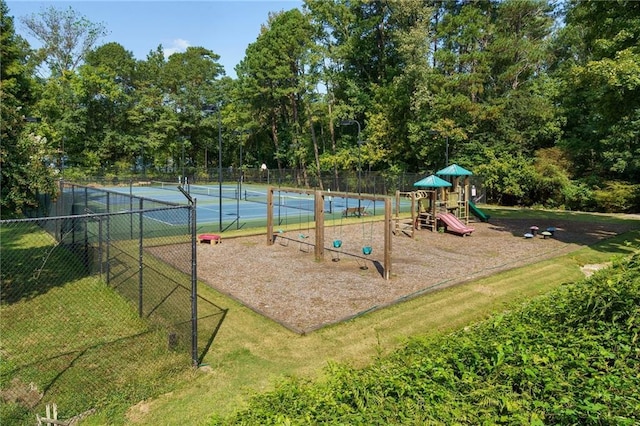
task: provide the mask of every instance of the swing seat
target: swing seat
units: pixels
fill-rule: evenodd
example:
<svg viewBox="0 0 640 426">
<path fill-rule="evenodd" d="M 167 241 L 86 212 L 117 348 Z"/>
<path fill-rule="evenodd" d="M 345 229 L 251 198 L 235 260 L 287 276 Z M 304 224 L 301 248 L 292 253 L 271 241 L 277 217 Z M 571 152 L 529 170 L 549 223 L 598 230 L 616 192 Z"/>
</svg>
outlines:
<svg viewBox="0 0 640 426">
<path fill-rule="evenodd" d="M 373 249 L 372 248 L 371 246 L 364 246 L 362 249 L 363 254 L 365 255 L 369 255 L 371 254 Z"/>
<path fill-rule="evenodd" d="M 280 243 L 281 246 L 288 246 L 289 240 L 285 235 L 285 231 L 282 229 L 278 229 L 280 230 L 277 230 L 278 235 L 278 239 Z"/>
<path fill-rule="evenodd" d="M 340 248 L 342 245 L 342 241 L 340 240 L 334 240 L 333 243 L 333 247 L 336 248 Z"/>
</svg>

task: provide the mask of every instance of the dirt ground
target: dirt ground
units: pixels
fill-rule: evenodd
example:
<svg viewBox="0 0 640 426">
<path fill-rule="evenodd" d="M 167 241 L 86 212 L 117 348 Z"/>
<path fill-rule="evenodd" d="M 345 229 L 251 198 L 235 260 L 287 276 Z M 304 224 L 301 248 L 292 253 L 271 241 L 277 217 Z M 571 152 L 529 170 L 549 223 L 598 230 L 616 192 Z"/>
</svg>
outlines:
<svg viewBox="0 0 640 426">
<path fill-rule="evenodd" d="M 470 223 L 475 229 L 471 236 L 462 237 L 454 234 L 433 232 L 426 230 L 416 231 L 415 240 L 403 235 L 392 235 L 392 263 L 389 280 L 385 280 L 382 271 L 384 248 L 384 231 L 382 222 L 325 228 L 325 258 L 323 262 L 315 261 L 313 247 L 314 239 L 313 230 L 297 230 L 278 235 L 275 244 L 268 246 L 266 236 L 223 238 L 222 244 L 198 244 L 198 278 L 257 312 L 298 333 L 306 333 L 424 293 L 567 253 L 633 228 L 634 223 L 622 225 L 604 225 L 579 222 L 555 222 L 492 219 L 490 223 Z M 553 237 L 545 238 L 539 235 L 529 240 L 523 237 L 533 224 L 542 230 L 552 226 L 558 228 Z M 343 242 L 339 251 L 333 251 L 332 244 L 337 238 Z M 374 249 L 369 256 L 362 255 L 362 246 L 370 246 Z M 171 257 L 170 253 L 157 251 L 157 257 Z"/>
</svg>

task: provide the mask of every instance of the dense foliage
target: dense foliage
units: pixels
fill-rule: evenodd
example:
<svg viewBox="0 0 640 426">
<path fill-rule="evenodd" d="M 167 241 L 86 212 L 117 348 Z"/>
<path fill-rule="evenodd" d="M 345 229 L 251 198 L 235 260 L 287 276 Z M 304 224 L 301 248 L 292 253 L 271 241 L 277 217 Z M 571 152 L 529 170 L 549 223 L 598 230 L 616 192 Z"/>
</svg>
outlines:
<svg viewBox="0 0 640 426">
<path fill-rule="evenodd" d="M 49 77 L 37 79 L 37 96 L 26 103 L 43 122 L 26 130 L 46 140 L 43 154 L 64 176 L 101 175 L 109 177 L 130 173 L 181 175 L 207 180 L 218 163 L 218 143 L 222 149 L 222 165 L 237 167 L 297 168 L 303 177 L 363 169 L 384 171 L 386 175 L 403 172 L 432 173 L 455 161 L 484 179 L 489 202 L 594 210 L 639 211 L 640 205 L 640 2 L 625 0 L 619 2 L 527 0 L 442 1 L 438 0 L 305 0 L 301 8 L 270 14 L 236 70 L 237 78 L 226 78 L 217 54 L 208 47 L 194 47 L 167 57 L 161 45 L 141 60 L 117 43 L 96 44 L 106 29 L 69 10 L 45 9 L 41 14 L 22 18 L 27 31 L 42 42 L 42 49 L 17 52 L 16 60 L 34 65 L 20 70 L 21 79 L 32 79 L 38 66 L 49 66 Z M 76 44 L 55 50 L 56 40 L 78 40 Z M 2 156 L 12 156 L 15 145 L 8 142 Z M 73 20 L 74 26 L 52 25 Z M 13 113 L 3 107 L 3 118 Z"/>
<path fill-rule="evenodd" d="M 214 424 L 562 424 L 634 425 L 640 421 L 640 255 L 636 253 L 633 257 L 578 283 L 566 285 L 511 312 L 496 316 L 474 326 L 435 340 L 413 339 L 402 349 L 362 370 L 336 364 L 329 369 L 327 381 L 317 383 L 289 380 L 280 384 L 275 391 L 255 397 L 247 409 L 226 420 L 213 420 Z"/>
<path fill-rule="evenodd" d="M 46 158 L 51 152 L 46 139 L 36 134 L 33 124 L 26 122 L 32 119 L 33 107 L 37 94 L 35 84 L 31 76 L 33 69 L 27 61 L 28 43 L 15 33 L 13 18 L 8 15 L 8 9 L 4 1 L 0 1 L 0 158 L 1 179 L 0 184 L 0 207 L 3 215 L 19 212 L 25 207 L 34 206 L 37 192 L 51 193 L 55 191 L 52 174 L 46 169 Z"/>
</svg>

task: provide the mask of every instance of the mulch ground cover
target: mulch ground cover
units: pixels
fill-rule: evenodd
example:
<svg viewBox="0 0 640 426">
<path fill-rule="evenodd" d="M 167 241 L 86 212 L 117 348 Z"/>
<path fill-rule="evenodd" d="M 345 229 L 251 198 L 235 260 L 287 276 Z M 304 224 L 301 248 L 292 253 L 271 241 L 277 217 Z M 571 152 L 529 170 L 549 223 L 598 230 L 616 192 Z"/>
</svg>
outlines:
<svg viewBox="0 0 640 426">
<path fill-rule="evenodd" d="M 322 327 L 350 319 L 367 312 L 436 290 L 513 268 L 528 265 L 573 251 L 581 247 L 632 229 L 635 224 L 595 224 L 583 222 L 563 221 L 492 219 L 490 223 L 470 223 L 476 230 L 468 237 L 424 230 L 416 231 L 414 240 L 402 233 L 392 236 L 392 263 L 390 279 L 385 281 L 382 271 L 384 248 L 384 231 L 382 222 L 325 227 L 325 261 L 315 261 L 313 247 L 314 241 L 313 230 L 303 229 L 277 234 L 275 244 L 268 246 L 266 235 L 225 239 L 219 244 L 198 244 L 198 279 L 257 312 L 298 333 L 307 333 Z M 171 264 L 177 251 L 189 249 L 183 245 L 150 249 L 154 255 Z M 544 238 L 539 234 L 532 238 L 523 237 L 534 224 L 542 231 L 551 226 L 557 229 L 552 237 Z M 335 238 L 343 241 L 340 249 L 333 249 L 332 242 Z M 363 255 L 363 246 L 372 246 L 371 255 Z"/>
</svg>

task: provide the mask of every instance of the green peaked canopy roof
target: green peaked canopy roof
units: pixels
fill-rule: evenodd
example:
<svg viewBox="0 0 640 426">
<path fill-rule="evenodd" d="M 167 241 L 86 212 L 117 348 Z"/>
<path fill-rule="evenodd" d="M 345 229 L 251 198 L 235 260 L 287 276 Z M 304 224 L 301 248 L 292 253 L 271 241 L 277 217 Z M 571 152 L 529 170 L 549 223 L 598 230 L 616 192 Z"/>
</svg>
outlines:
<svg viewBox="0 0 640 426">
<path fill-rule="evenodd" d="M 426 187 L 435 188 L 448 187 L 452 186 L 450 183 L 434 175 L 430 175 L 414 183 L 413 186 L 418 187 Z"/>
<path fill-rule="evenodd" d="M 473 173 L 456 164 L 453 164 L 435 173 L 438 175 L 447 176 L 465 176 L 472 175 Z"/>
</svg>

